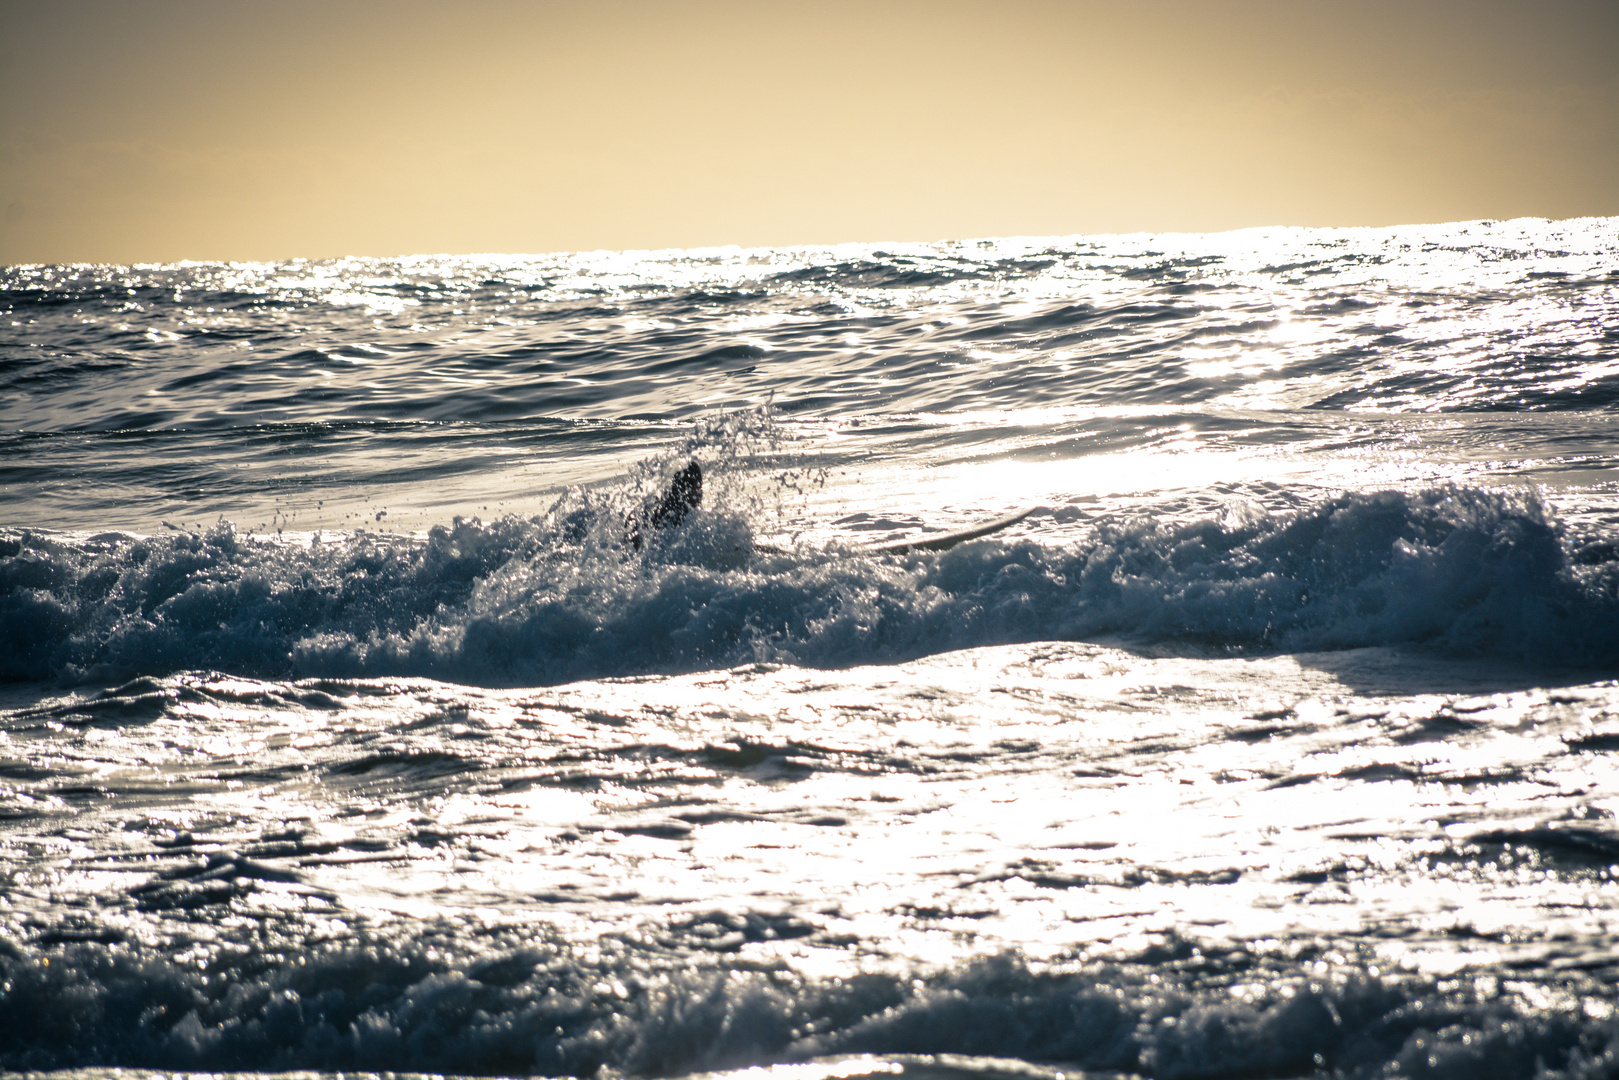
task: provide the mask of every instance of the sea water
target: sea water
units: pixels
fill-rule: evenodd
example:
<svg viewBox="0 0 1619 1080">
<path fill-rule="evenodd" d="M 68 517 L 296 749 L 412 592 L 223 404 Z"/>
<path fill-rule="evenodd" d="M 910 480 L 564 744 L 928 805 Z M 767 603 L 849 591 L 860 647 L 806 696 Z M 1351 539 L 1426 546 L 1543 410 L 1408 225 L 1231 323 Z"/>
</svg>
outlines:
<svg viewBox="0 0 1619 1080">
<path fill-rule="evenodd" d="M 1619 430 L 1619 218 L 806 248 L 0 269 L 0 1069 L 142 1074 L 140 1070 L 672 1076 L 762 1067 L 761 1080 L 879 1076 L 1612 1076 L 1619 1067 Z M 704 469 L 704 501 L 678 526 L 629 542 L 671 475 L 693 459 Z M 1032 508 L 1014 527 L 946 550 L 873 551 Z"/>
</svg>

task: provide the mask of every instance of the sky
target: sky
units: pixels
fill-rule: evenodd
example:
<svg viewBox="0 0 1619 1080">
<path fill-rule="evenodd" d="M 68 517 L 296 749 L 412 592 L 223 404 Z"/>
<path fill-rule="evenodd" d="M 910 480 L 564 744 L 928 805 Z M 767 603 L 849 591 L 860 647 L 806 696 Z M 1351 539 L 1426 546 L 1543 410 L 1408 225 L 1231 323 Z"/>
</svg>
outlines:
<svg viewBox="0 0 1619 1080">
<path fill-rule="evenodd" d="M 0 0 L 0 263 L 234 260 L 963 239 L 989 236 L 1218 230 L 1267 225 L 1346 226 L 1619 214 L 1619 6 L 1615 0 L 1137 0 L 1130 2 L 959 0 L 595 0 L 591 2 L 388 0 Z"/>
</svg>

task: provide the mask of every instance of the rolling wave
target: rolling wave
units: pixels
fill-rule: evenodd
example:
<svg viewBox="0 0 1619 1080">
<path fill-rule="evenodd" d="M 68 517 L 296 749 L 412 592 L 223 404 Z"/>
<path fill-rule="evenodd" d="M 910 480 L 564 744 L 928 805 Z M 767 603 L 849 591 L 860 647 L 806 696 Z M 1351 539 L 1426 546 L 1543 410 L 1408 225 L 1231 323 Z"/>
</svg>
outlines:
<svg viewBox="0 0 1619 1080">
<path fill-rule="evenodd" d="M 471 954 L 446 931 L 411 941 L 354 941 L 306 950 L 293 965 L 225 955 L 200 968 L 127 945 L 89 940 L 52 942 L 57 963 L 42 966 L 14 945 L 0 955 L 0 974 L 14 990 L 0 1021 L 0 1065 L 12 1070 L 55 1069 L 120 1061 L 127 1067 L 205 1070 L 410 1070 L 462 1075 L 665 1075 L 841 1054 L 961 1054 L 1173 1079 L 1214 1076 L 1385 1075 L 1385 1063 L 1419 1076 L 1599 1076 L 1619 1048 L 1613 1025 L 1582 1014 L 1575 987 L 1524 986 L 1522 995 L 1498 991 L 1487 976 L 1442 980 L 1380 972 L 1371 958 L 1344 959 L 1321 944 L 1278 955 L 1243 946 L 1174 941 L 1137 956 L 1060 971 L 1032 969 L 1015 955 L 999 955 L 924 976 L 875 972 L 843 979 L 812 979 L 781 970 L 736 968 L 726 958 L 745 942 L 818 935 L 819 928 L 800 919 L 718 911 L 612 936 L 587 953 L 544 934 Z M 236 889 L 262 871 L 246 860 L 215 859 L 236 875 Z M 874 1063 L 830 1075 L 884 1075 L 902 1070 Z M 1531 1003 L 1553 996 L 1571 998 L 1559 1009 Z M 657 962 L 653 942 L 681 962 Z"/>
<path fill-rule="evenodd" d="M 577 493 L 544 516 L 437 526 L 421 541 L 362 532 L 304 543 L 240 535 L 231 527 L 147 539 L 113 533 L 79 540 L 23 530 L 0 539 L 0 674 L 11 680 L 80 680 L 212 668 L 254 675 L 417 675 L 483 685 L 546 684 L 609 676 L 690 671 L 762 661 L 829 667 L 904 660 L 951 649 L 1049 639 L 1119 639 L 1142 645 L 1243 652 L 1421 644 L 1452 651 L 1611 668 L 1619 661 L 1619 548 L 1610 540 L 1571 541 L 1533 496 L 1445 486 L 1416 492 L 1347 493 L 1289 513 L 1227 507 L 1216 516 L 1172 523 L 1134 516 L 1104 520 L 1081 542 L 1049 546 L 1030 538 L 979 540 L 940 554 L 876 555 L 851 547 L 756 550 L 747 516 L 722 508 L 703 511 L 644 551 L 631 550 L 623 534 L 627 501 Z"/>
</svg>

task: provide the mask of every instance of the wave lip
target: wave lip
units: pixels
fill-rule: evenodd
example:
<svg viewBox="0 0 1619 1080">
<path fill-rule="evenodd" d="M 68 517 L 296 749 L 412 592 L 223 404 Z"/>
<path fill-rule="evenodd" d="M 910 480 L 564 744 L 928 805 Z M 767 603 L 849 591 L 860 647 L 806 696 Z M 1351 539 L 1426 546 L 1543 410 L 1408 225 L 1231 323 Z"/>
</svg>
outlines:
<svg viewBox="0 0 1619 1080">
<path fill-rule="evenodd" d="M 843 548 L 754 555 L 747 519 L 722 508 L 701 511 L 671 537 L 637 554 L 617 534 L 624 509 L 611 501 L 560 506 L 547 516 L 438 526 L 422 541 L 364 533 L 305 545 L 241 536 L 225 525 L 204 534 L 76 540 L 25 531 L 0 538 L 0 678 L 12 680 L 99 680 L 207 669 L 273 677 L 415 675 L 486 685 L 539 685 L 608 676 L 691 671 L 767 660 L 825 667 L 898 661 L 947 650 L 1038 640 L 1115 638 L 1142 645 L 1244 652 L 1419 644 L 1457 652 L 1611 669 L 1619 659 L 1619 550 L 1603 537 L 1573 543 L 1532 496 L 1445 486 L 1418 492 L 1349 493 L 1288 514 L 1230 508 L 1220 517 L 1180 523 L 1116 517 L 1076 545 L 981 539 L 945 553 L 877 556 Z"/>
</svg>

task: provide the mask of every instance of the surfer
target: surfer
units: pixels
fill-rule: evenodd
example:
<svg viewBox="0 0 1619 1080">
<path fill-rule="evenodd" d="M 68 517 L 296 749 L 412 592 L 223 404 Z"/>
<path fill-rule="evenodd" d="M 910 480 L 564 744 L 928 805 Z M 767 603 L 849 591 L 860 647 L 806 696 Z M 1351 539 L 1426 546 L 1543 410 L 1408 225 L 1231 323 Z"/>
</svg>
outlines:
<svg viewBox="0 0 1619 1080">
<path fill-rule="evenodd" d="M 703 481 L 701 466 L 693 459 L 677 472 L 659 498 L 648 501 L 625 521 L 625 539 L 633 550 L 640 551 L 653 537 L 649 534 L 677 528 L 702 503 Z M 1033 507 L 955 532 L 889 542 L 864 547 L 864 552 L 871 555 L 910 554 L 926 551 L 945 551 L 967 541 L 990 536 L 1021 522 L 1035 513 L 1037 508 Z M 788 555 L 786 550 L 751 542 L 748 547 L 754 555 Z"/>
<path fill-rule="evenodd" d="M 696 461 L 691 461 L 675 475 L 668 488 L 656 503 L 632 516 L 628 522 L 627 539 L 633 549 L 640 551 L 643 545 L 643 528 L 661 531 L 679 526 L 690 512 L 700 504 L 702 499 L 702 470 Z"/>
</svg>

